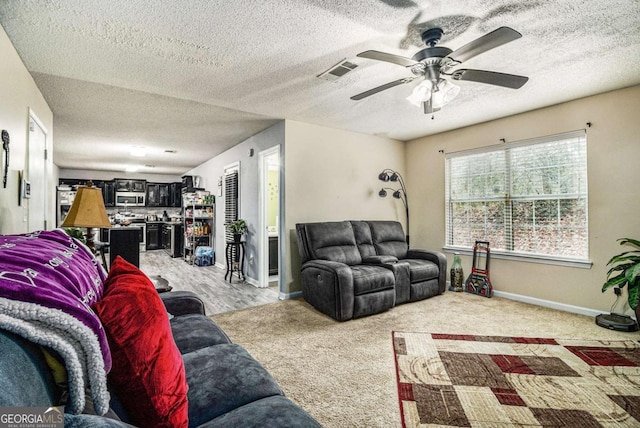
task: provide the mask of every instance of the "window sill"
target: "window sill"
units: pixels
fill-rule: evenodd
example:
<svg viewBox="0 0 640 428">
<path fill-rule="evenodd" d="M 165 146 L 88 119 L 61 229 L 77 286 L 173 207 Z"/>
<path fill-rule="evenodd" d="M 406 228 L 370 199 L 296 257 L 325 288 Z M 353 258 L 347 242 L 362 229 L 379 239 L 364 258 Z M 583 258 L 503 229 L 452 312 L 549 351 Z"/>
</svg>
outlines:
<svg viewBox="0 0 640 428">
<path fill-rule="evenodd" d="M 533 255 L 515 254 L 503 251 L 495 250 L 490 250 L 491 258 L 496 259 L 501 259 L 532 263 L 546 264 L 567 267 L 587 269 L 591 268 L 593 263 L 588 260 L 584 260 L 568 258 L 557 257 L 538 255 Z M 442 250 L 446 253 L 455 253 L 472 256 L 474 250 L 467 247 L 444 246 Z"/>
</svg>

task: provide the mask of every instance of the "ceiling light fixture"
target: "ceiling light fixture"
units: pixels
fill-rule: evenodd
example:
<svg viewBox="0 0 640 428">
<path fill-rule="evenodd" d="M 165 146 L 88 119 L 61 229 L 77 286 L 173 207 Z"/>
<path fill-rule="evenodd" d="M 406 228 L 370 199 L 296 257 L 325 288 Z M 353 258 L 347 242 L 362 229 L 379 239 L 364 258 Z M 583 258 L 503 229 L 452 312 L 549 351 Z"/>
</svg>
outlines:
<svg viewBox="0 0 640 428">
<path fill-rule="evenodd" d="M 422 107 L 425 102 L 431 101 L 431 107 L 435 112 L 453 100 L 460 93 L 460 87 L 451 83 L 447 80 L 442 78 L 438 82 L 438 84 L 435 88 L 430 80 L 425 80 L 415 87 L 411 95 L 407 99 L 409 102 L 417 107 Z"/>
<path fill-rule="evenodd" d="M 125 172 L 137 172 L 140 168 L 140 166 L 138 165 L 129 165 L 125 167 Z"/>
<path fill-rule="evenodd" d="M 130 151 L 131 156 L 138 157 L 142 157 L 146 156 L 147 152 L 147 148 L 145 147 L 137 146 L 133 146 Z"/>
</svg>

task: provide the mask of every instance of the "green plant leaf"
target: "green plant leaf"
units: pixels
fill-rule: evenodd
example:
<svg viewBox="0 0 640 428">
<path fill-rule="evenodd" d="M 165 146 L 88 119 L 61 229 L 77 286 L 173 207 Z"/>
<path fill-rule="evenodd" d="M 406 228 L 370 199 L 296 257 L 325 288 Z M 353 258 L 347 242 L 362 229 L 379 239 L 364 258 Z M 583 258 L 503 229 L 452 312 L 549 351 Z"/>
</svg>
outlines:
<svg viewBox="0 0 640 428">
<path fill-rule="evenodd" d="M 612 257 L 607 264 L 608 265 L 625 261 L 629 261 L 640 262 L 640 254 L 634 254 L 637 252 L 626 252 L 619 255 Z"/>
<path fill-rule="evenodd" d="M 634 266 L 630 268 L 625 270 L 625 277 L 629 283 L 635 282 L 638 277 L 640 274 L 640 264 L 635 264 Z"/>
<path fill-rule="evenodd" d="M 630 268 L 636 265 L 635 263 L 627 263 L 625 264 L 619 264 L 609 269 L 607 273 L 607 277 L 608 279 L 613 272 L 621 271 L 625 271 Z"/>
<path fill-rule="evenodd" d="M 608 280 L 602 287 L 602 292 L 606 291 L 607 289 L 611 287 L 618 286 L 621 288 L 627 283 L 627 280 L 623 273 L 621 273 L 615 277 Z"/>
<path fill-rule="evenodd" d="M 636 252 L 634 251 L 628 251 L 623 253 L 616 256 L 611 257 L 611 258 L 607 263 L 607 265 L 611 265 L 623 261 L 630 260 L 634 260 L 634 257 L 638 259 L 635 261 L 640 261 L 640 254 L 636 254 Z"/>
<path fill-rule="evenodd" d="M 622 238 L 618 240 L 620 243 L 620 245 L 630 244 L 640 248 L 640 241 L 638 240 L 633 239 L 629 238 Z"/>
</svg>

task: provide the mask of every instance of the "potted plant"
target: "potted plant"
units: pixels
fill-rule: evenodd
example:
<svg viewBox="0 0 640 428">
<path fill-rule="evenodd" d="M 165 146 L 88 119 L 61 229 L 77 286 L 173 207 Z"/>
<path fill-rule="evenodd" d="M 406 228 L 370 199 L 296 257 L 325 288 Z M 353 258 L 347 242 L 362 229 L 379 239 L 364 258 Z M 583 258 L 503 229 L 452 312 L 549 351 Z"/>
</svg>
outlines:
<svg viewBox="0 0 640 428">
<path fill-rule="evenodd" d="M 226 228 L 233 234 L 235 242 L 240 242 L 241 237 L 248 229 L 246 222 L 242 219 L 235 220 L 237 221 L 230 222 L 226 224 Z"/>
<path fill-rule="evenodd" d="M 637 248 L 637 250 L 627 251 L 613 257 L 608 261 L 607 266 L 611 266 L 607 274 L 607 279 L 602 288 L 603 292 L 612 287 L 617 287 L 622 288 L 627 284 L 628 300 L 629 306 L 635 311 L 637 320 L 640 320 L 639 296 L 640 292 L 640 241 L 628 238 L 620 238 L 620 245 L 626 245 L 628 244 Z"/>
</svg>

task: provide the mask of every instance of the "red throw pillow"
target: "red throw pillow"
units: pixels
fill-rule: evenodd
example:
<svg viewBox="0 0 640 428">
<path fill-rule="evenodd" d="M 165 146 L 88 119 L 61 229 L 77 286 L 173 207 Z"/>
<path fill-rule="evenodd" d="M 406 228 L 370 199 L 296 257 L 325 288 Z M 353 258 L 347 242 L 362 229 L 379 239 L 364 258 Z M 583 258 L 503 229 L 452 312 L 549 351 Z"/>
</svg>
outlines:
<svg viewBox="0 0 640 428">
<path fill-rule="evenodd" d="M 118 256 L 112 264 L 105 284 L 103 298 L 95 304 L 93 308 L 103 324 L 109 343 L 113 364 L 107 378 L 135 423 L 143 427 L 188 427 L 188 418 L 187 385 L 183 359 L 173 339 L 166 310 L 150 279 L 136 267 Z"/>
</svg>

